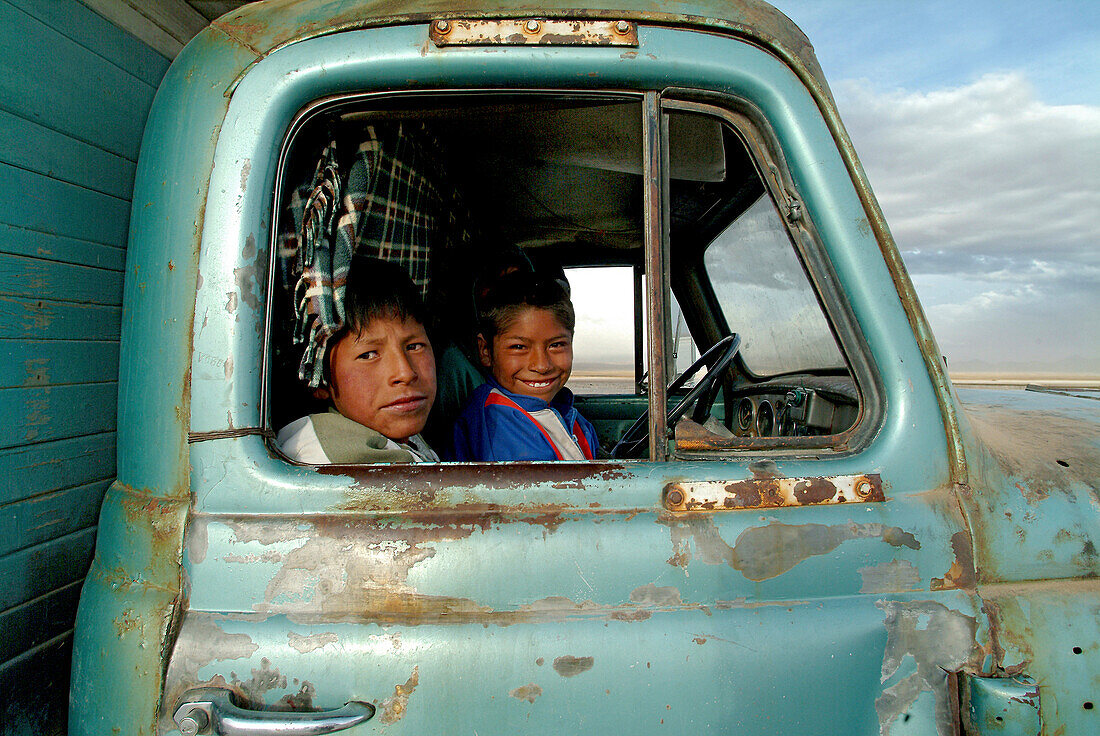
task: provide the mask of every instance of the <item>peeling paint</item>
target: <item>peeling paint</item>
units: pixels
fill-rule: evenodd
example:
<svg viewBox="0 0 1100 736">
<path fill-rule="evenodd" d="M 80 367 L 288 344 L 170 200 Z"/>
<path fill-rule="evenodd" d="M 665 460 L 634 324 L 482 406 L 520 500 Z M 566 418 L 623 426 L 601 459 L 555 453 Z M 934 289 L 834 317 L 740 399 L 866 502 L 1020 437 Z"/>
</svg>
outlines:
<svg viewBox="0 0 1100 736">
<path fill-rule="evenodd" d="M 322 648 L 327 645 L 338 641 L 338 637 L 336 633 L 332 632 L 323 632 L 307 635 L 301 635 L 291 631 L 287 632 L 289 645 L 301 653 L 306 654 L 315 650 Z"/>
<path fill-rule="evenodd" d="M 678 606 L 682 605 L 681 595 L 678 589 L 672 586 L 666 586 L 658 587 L 651 583 L 647 585 L 637 588 L 631 592 L 630 597 L 631 602 L 642 605 L 663 606 Z"/>
<path fill-rule="evenodd" d="M 570 655 L 564 655 L 556 658 L 553 663 L 553 669 L 560 675 L 565 678 L 572 677 L 592 669 L 594 665 L 594 658 L 590 656 L 581 657 L 577 657 Z"/>
<path fill-rule="evenodd" d="M 914 535 L 899 528 L 876 523 L 859 524 L 854 522 L 831 526 L 816 524 L 795 525 L 773 522 L 765 526 L 747 528 L 740 534 L 732 547 L 722 538 L 713 518 L 708 515 L 666 519 L 662 521 L 670 526 L 673 546 L 672 564 L 674 560 L 684 566 L 693 558 L 707 564 L 726 564 L 739 571 L 750 580 L 761 581 L 779 576 L 809 557 L 827 554 L 846 541 L 879 538 L 889 545 L 917 550 L 921 547 Z M 689 555 L 689 540 L 694 543 L 694 556 Z"/>
<path fill-rule="evenodd" d="M 933 601 L 877 601 L 876 606 L 885 612 L 884 625 L 888 633 L 880 680 L 884 684 L 897 673 L 903 662 L 910 659 L 915 663 L 916 671 L 884 689 L 875 702 L 881 733 L 888 734 L 892 725 L 917 699 L 921 692 L 930 691 L 935 695 L 935 707 L 938 735 L 947 736 L 954 733 L 954 718 L 948 686 L 948 673 L 958 671 L 980 657 L 981 651 L 976 641 L 977 619 Z"/>
<path fill-rule="evenodd" d="M 384 724 L 391 724 L 401 720 L 405 716 L 409 699 L 419 683 L 419 677 L 418 666 L 414 666 L 412 673 L 405 683 L 396 685 L 393 696 L 383 701 L 381 708 L 382 712 L 379 719 Z"/>
<path fill-rule="evenodd" d="M 509 691 L 509 695 L 514 698 L 521 700 L 525 700 L 529 703 L 533 703 L 541 695 L 543 691 L 541 687 L 533 682 Z"/>
<path fill-rule="evenodd" d="M 186 544 L 188 559 L 192 565 L 200 564 L 205 560 L 209 546 L 208 533 L 209 520 L 205 517 L 199 516 L 191 516 L 187 528 Z"/>
<path fill-rule="evenodd" d="M 177 692 L 166 694 L 166 702 L 175 702 L 184 689 L 204 684 L 199 675 L 199 669 L 211 663 L 250 658 L 259 648 L 249 635 L 241 633 L 227 633 L 208 615 L 187 614 L 173 650 L 166 679 Z"/>
<path fill-rule="evenodd" d="M 241 681 L 235 672 L 231 672 L 231 684 L 237 687 L 253 705 L 265 705 L 264 695 L 271 689 L 285 689 L 287 685 L 287 677 L 281 674 L 277 668 L 272 667 L 270 660 L 266 658 L 261 658 L 261 665 L 259 669 L 251 668 L 251 678 L 246 681 Z"/>
<path fill-rule="evenodd" d="M 863 567 L 858 570 L 863 582 L 860 590 L 861 594 L 871 594 L 906 591 L 920 590 L 921 578 L 919 572 L 908 560 L 900 560 L 894 559 L 874 566 Z"/>
</svg>

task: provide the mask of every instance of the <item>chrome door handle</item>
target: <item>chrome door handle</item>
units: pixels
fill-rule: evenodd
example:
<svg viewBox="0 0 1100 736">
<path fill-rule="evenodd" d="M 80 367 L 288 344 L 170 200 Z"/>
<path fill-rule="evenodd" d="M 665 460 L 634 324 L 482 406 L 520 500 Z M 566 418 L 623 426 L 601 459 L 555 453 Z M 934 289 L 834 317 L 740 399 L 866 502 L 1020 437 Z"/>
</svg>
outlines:
<svg viewBox="0 0 1100 736">
<path fill-rule="evenodd" d="M 306 736 L 333 733 L 367 721 L 375 714 L 375 707 L 368 702 L 352 701 L 335 710 L 315 712 L 295 712 L 248 710 L 235 705 L 231 699 L 231 691 L 223 688 L 196 688 L 188 691 L 183 695 L 173 717 L 182 736 L 198 736 L 202 734 L 214 734 L 222 736 Z"/>
</svg>

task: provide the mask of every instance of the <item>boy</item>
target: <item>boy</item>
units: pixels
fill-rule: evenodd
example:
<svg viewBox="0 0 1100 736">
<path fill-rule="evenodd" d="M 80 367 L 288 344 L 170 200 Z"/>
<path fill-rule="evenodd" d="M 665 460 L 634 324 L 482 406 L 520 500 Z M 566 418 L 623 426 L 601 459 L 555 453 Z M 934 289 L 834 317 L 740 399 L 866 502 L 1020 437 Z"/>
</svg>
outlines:
<svg viewBox="0 0 1100 736">
<path fill-rule="evenodd" d="M 344 300 L 346 327 L 330 339 L 325 356 L 325 384 L 314 390 L 314 396 L 331 402 L 330 411 L 302 417 L 281 429 L 276 440 L 283 452 L 296 461 L 315 464 L 351 464 L 393 462 L 439 462 L 439 458 L 420 437 L 436 394 L 435 358 L 425 330 L 426 310 L 417 291 L 403 267 L 373 258 L 356 257 L 350 270 Z"/>
<path fill-rule="evenodd" d="M 529 272 L 515 272 L 502 277 L 485 295 L 481 307 L 478 346 L 480 360 L 493 376 L 472 394 L 455 425 L 455 456 L 459 461 L 536 460 L 592 460 L 598 448 L 594 427 L 573 407 L 573 394 L 564 386 L 571 372 L 574 311 L 564 282 Z"/>
</svg>

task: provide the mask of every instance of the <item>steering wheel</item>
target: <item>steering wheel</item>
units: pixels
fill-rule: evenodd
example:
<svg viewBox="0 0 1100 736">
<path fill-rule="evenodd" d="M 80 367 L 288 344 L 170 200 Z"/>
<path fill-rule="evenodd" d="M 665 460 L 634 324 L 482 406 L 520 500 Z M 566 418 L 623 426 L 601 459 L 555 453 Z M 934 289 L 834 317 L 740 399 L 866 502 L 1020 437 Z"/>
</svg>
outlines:
<svg viewBox="0 0 1100 736">
<path fill-rule="evenodd" d="M 741 337 L 735 333 L 723 338 L 704 353 L 667 388 L 667 395 L 671 395 L 685 385 L 705 365 L 709 366 L 707 373 L 667 415 L 667 427 L 674 427 L 694 401 L 696 405 L 691 419 L 699 423 L 706 421 L 720 386 L 719 379 L 738 352 L 741 344 Z M 648 408 L 628 429 L 610 453 L 615 458 L 630 458 L 639 456 L 641 449 L 648 445 Z"/>
</svg>

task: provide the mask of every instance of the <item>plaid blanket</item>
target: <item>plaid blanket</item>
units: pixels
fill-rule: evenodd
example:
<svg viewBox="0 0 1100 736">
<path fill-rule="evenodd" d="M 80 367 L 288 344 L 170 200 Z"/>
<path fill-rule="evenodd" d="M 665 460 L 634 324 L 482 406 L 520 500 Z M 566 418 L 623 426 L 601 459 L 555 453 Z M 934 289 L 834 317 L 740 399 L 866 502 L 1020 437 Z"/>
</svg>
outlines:
<svg viewBox="0 0 1100 736">
<path fill-rule="evenodd" d="M 420 125 L 401 123 L 390 126 L 369 126 L 342 183 L 335 139 L 323 149 L 310 187 L 299 187 L 291 194 L 288 206 L 296 232 L 280 235 L 278 245 L 285 286 L 293 288 L 295 314 L 294 343 L 304 346 L 297 374 L 310 388 L 324 385 L 324 356 L 329 339 L 345 326 L 344 293 L 353 255 L 360 253 L 404 265 L 425 298 L 430 288 L 431 251 L 454 240 L 469 241 L 468 229 L 457 226 L 454 203 L 457 194 L 449 191 L 444 198 L 437 143 Z"/>
</svg>

